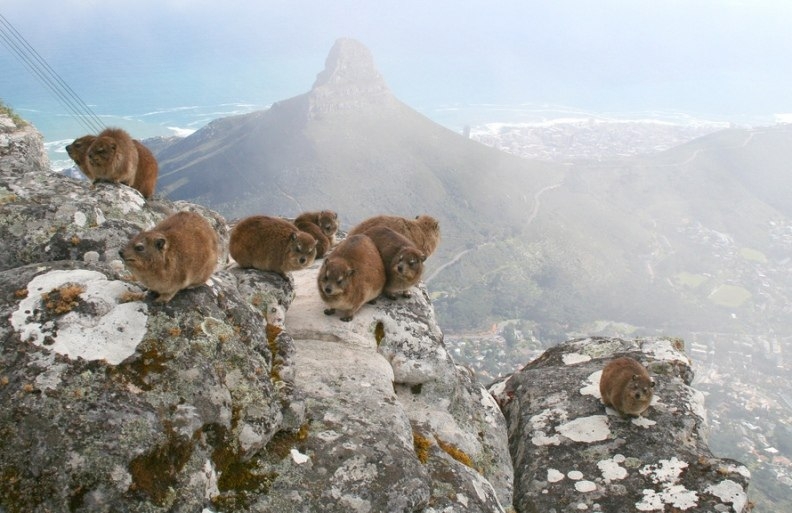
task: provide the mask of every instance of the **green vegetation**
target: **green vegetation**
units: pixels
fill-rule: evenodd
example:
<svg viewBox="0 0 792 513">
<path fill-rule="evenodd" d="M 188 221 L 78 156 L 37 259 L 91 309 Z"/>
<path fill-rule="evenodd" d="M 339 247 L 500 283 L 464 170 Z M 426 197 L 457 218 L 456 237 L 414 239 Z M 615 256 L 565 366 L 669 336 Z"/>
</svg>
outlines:
<svg viewBox="0 0 792 513">
<path fill-rule="evenodd" d="M 768 261 L 764 253 L 760 251 L 754 249 L 748 248 L 742 248 L 740 251 L 740 255 L 745 259 L 751 261 L 757 262 L 765 265 Z"/>
<path fill-rule="evenodd" d="M 704 276 L 699 274 L 695 274 L 686 272 L 681 272 L 676 275 L 676 281 L 681 285 L 691 289 L 696 289 L 708 279 Z"/>
<path fill-rule="evenodd" d="M 731 308 L 735 308 L 739 307 L 752 296 L 750 292 L 743 287 L 731 285 L 722 285 L 715 290 L 709 297 L 710 300 L 717 305 Z"/>
<path fill-rule="evenodd" d="M 17 127 L 27 126 L 27 122 L 23 119 L 0 99 L 0 114 L 4 115 L 9 116 Z"/>
</svg>

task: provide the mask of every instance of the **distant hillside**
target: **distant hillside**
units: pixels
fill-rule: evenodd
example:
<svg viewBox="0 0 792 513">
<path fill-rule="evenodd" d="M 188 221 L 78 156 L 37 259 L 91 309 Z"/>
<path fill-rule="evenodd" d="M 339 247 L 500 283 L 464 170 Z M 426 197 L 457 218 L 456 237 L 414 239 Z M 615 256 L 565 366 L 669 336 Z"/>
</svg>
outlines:
<svg viewBox="0 0 792 513">
<path fill-rule="evenodd" d="M 425 278 L 443 327 L 451 331 L 478 330 L 505 319 L 525 320 L 539 340 L 557 341 L 597 323 L 612 321 L 645 332 L 682 336 L 691 331 L 747 331 L 789 328 L 779 305 L 789 304 L 792 285 L 785 258 L 792 248 L 785 231 L 792 225 L 787 195 L 792 181 L 785 165 L 792 156 L 792 127 L 757 130 L 725 130 L 651 156 L 559 165 L 518 158 L 470 140 L 432 122 L 395 98 L 374 66 L 370 52 L 358 42 L 344 38 L 336 43 L 310 92 L 274 104 L 270 110 L 216 120 L 192 135 L 156 149 L 161 168 L 159 190 L 171 198 L 200 202 L 231 218 L 257 213 L 291 215 L 307 209 L 329 208 L 338 211 L 345 230 L 369 215 L 384 213 L 408 216 L 426 213 L 439 217 L 444 240 L 430 260 Z"/>
</svg>

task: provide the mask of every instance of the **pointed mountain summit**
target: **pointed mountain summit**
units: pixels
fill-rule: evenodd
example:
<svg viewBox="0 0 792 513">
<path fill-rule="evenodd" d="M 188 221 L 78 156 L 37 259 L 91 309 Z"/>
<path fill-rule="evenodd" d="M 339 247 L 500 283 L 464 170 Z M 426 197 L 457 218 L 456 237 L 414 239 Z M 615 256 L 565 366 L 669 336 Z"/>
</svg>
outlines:
<svg viewBox="0 0 792 513">
<path fill-rule="evenodd" d="M 395 105 L 395 100 L 382 77 L 375 67 L 373 57 L 366 47 L 354 39 L 343 38 L 338 40 L 332 48 L 326 60 L 325 69 L 319 73 L 309 95 L 311 116 L 315 116 L 331 112 L 347 110 L 360 110 L 374 105 L 389 106 Z"/>
<path fill-rule="evenodd" d="M 435 123 L 395 98 L 375 66 L 370 51 L 359 42 L 349 38 L 336 41 L 310 92 L 274 103 L 269 110 L 233 117 L 219 119 L 157 154 L 160 165 L 159 190 L 172 199 L 183 199 L 203 203 L 231 219 L 254 214 L 293 216 L 305 210 L 330 209 L 338 212 L 343 230 L 369 216 L 380 214 L 411 216 L 427 213 L 442 221 L 446 251 L 457 251 L 460 246 L 485 240 L 494 233 L 510 231 L 524 224 L 535 193 L 543 187 L 559 182 L 562 171 L 558 166 L 524 160 L 470 140 Z"/>
</svg>

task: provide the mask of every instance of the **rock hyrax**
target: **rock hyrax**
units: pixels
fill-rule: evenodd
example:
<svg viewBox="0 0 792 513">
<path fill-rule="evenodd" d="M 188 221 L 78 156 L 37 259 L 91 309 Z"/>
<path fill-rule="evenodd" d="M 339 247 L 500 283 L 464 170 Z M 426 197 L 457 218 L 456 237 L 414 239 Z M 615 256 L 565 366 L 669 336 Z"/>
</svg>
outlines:
<svg viewBox="0 0 792 513">
<path fill-rule="evenodd" d="M 218 239 L 216 233 L 207 220 L 197 213 L 185 211 L 169 216 L 150 230 L 141 232 L 130 241 L 120 252 L 121 257 L 136 279 L 150 290 L 158 294 L 157 302 L 168 302 L 179 290 L 203 285 L 214 272 L 218 257 Z"/>
<path fill-rule="evenodd" d="M 385 226 L 375 226 L 365 231 L 364 235 L 368 236 L 374 243 L 378 250 L 382 259 L 386 275 L 386 284 L 384 288 L 384 294 L 391 299 L 396 299 L 398 293 L 405 297 L 410 297 L 409 289 L 420 281 L 423 270 L 423 263 L 427 257 L 408 238 Z"/>
<path fill-rule="evenodd" d="M 356 226 L 349 232 L 349 235 L 363 233 L 367 230 L 375 226 L 384 226 L 388 227 L 412 240 L 416 247 L 422 251 L 426 257 L 430 256 L 436 248 L 440 239 L 439 222 L 434 218 L 427 215 L 422 215 L 418 216 L 413 220 L 402 217 L 385 215 L 379 215 L 367 219 Z"/>
<path fill-rule="evenodd" d="M 87 152 L 86 165 L 89 175 L 96 180 L 122 183 L 131 186 L 133 185 L 138 165 L 138 154 L 137 149 L 132 139 L 126 131 L 118 128 L 107 128 L 100 133 L 91 144 Z"/>
<path fill-rule="evenodd" d="M 323 211 L 305 212 L 299 215 L 294 221 L 297 226 L 304 223 L 310 223 L 319 227 L 324 234 L 329 240 L 331 245 L 333 243 L 335 235 L 338 229 L 338 217 L 336 212 L 328 210 Z"/>
<path fill-rule="evenodd" d="M 654 383 L 650 377 L 645 367 L 633 358 L 627 357 L 620 357 L 611 361 L 604 367 L 600 381 L 600 390 L 602 401 L 606 406 L 610 406 L 624 415 L 638 416 L 649 407 L 653 394 Z"/>
<path fill-rule="evenodd" d="M 231 256 L 241 268 L 251 268 L 279 273 L 285 277 L 287 272 L 299 270 L 307 267 L 313 263 L 316 253 L 316 240 L 309 234 L 298 229 L 295 225 L 284 219 L 269 216 L 257 215 L 243 219 L 233 228 L 230 235 L 229 250 Z"/>
<path fill-rule="evenodd" d="M 382 292 L 386 282 L 385 270 L 377 248 L 369 237 L 360 234 L 347 237 L 326 257 L 317 277 L 317 282 L 320 295 L 327 306 L 323 313 L 331 315 L 340 310 L 342 321 L 351 321 L 354 315 L 364 303 L 374 300 Z"/>
<path fill-rule="evenodd" d="M 76 139 L 65 148 L 69 156 L 75 163 L 80 170 L 89 180 L 93 180 L 95 178 L 90 173 L 87 167 L 87 156 L 88 150 L 91 144 L 97 137 L 93 135 L 85 135 Z"/>
<path fill-rule="evenodd" d="M 149 198 L 153 195 L 156 185 L 158 174 L 158 162 L 152 153 L 147 147 L 137 140 L 132 140 L 135 146 L 138 154 L 138 162 L 134 180 L 131 186 L 142 194 L 144 198 Z"/>
</svg>

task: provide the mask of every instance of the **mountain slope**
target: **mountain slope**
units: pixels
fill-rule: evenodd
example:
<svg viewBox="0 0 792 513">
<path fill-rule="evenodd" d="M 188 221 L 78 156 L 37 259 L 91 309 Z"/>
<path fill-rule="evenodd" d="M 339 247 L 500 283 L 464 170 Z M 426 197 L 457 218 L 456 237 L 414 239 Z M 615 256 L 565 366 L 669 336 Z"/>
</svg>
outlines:
<svg viewBox="0 0 792 513">
<path fill-rule="evenodd" d="M 329 208 L 339 212 L 342 228 L 348 228 L 368 216 L 382 213 L 410 216 L 427 213 L 441 220 L 444 243 L 439 253 L 453 254 L 461 245 L 521 227 L 532 206 L 534 194 L 543 187 L 561 181 L 563 170 L 555 165 L 525 161 L 470 140 L 435 123 L 394 98 L 374 68 L 372 58 L 364 47 L 353 40 L 338 40 L 310 92 L 272 105 L 270 110 L 219 120 L 159 153 L 161 191 L 171 198 L 199 201 L 231 218 L 258 213 L 293 215 L 303 210 Z"/>
</svg>

